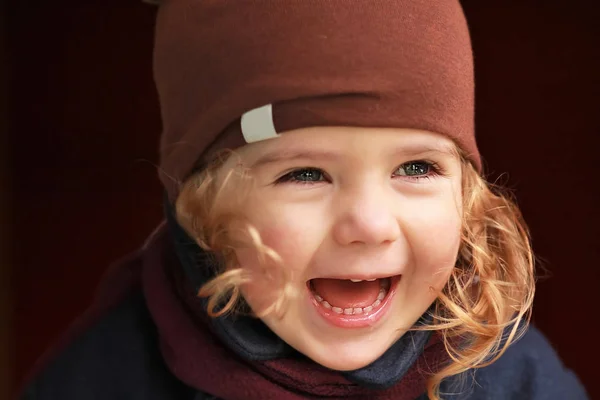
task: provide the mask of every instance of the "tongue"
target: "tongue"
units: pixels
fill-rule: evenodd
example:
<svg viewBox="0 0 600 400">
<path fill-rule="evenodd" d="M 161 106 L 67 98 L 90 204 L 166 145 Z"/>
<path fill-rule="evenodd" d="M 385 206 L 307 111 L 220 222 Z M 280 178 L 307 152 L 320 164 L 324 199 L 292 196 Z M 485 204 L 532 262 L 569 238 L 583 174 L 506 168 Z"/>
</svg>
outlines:
<svg viewBox="0 0 600 400">
<path fill-rule="evenodd" d="M 319 279 L 312 280 L 312 284 L 314 291 L 318 294 L 325 300 L 333 306 L 342 308 L 359 307 L 366 307 L 372 305 L 376 300 L 380 290 L 380 284 L 379 280 L 371 281 L 353 282 L 349 280 L 333 279 Z"/>
</svg>

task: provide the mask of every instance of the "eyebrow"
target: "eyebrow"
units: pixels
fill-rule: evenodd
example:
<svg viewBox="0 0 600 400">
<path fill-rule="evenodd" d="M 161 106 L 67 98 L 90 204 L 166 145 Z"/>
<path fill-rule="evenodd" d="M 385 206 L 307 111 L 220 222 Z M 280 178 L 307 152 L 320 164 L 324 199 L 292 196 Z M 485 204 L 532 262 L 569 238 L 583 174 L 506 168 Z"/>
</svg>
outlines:
<svg viewBox="0 0 600 400">
<path fill-rule="evenodd" d="M 259 158 L 252 164 L 251 168 L 255 168 L 269 164 L 283 161 L 304 160 L 318 161 L 323 160 L 332 161 L 340 158 L 344 155 L 339 152 L 314 149 L 286 149 L 268 152 Z M 393 155 L 399 155 L 407 157 L 417 157 L 435 153 L 456 158 L 459 156 L 458 152 L 455 146 L 443 144 L 438 145 L 410 144 L 397 147 L 388 154 Z"/>
<path fill-rule="evenodd" d="M 328 160 L 334 160 L 340 158 L 341 154 L 337 152 L 319 150 L 297 149 L 284 149 L 282 150 L 274 151 L 267 153 L 262 156 L 252 164 L 252 168 L 254 168 L 268 164 L 284 161 L 297 160 L 299 159 L 315 161 L 327 159 Z"/>
<path fill-rule="evenodd" d="M 445 156 L 449 156 L 459 158 L 459 153 L 455 145 L 447 144 L 443 143 L 439 143 L 435 145 L 427 144 L 410 144 L 397 147 L 391 154 L 394 154 L 413 157 L 418 156 L 422 156 L 428 154 L 437 153 Z"/>
</svg>

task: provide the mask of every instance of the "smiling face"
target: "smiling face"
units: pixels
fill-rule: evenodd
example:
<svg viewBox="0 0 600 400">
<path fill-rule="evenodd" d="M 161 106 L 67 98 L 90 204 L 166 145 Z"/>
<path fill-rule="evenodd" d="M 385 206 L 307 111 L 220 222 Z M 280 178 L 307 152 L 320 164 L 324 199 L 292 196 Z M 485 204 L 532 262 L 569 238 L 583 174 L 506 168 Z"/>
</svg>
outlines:
<svg viewBox="0 0 600 400">
<path fill-rule="evenodd" d="M 319 364 L 335 370 L 354 370 L 368 365 L 379 357 L 410 328 L 429 307 L 445 284 L 455 263 L 460 243 L 461 223 L 461 162 L 453 150 L 455 145 L 444 136 L 428 132 L 400 129 L 326 127 L 302 129 L 285 133 L 279 137 L 245 146 L 237 151 L 243 164 L 250 169 L 255 184 L 245 204 L 244 214 L 260 234 L 262 241 L 282 258 L 282 266 L 290 276 L 298 294 L 288 302 L 283 318 L 270 313 L 261 319 L 284 341 Z M 254 311 L 259 311 L 275 299 L 278 292 L 271 280 L 261 278 L 263 268 L 254 249 L 237 249 L 236 253 L 240 266 L 254 274 L 253 282 L 242 287 L 244 297 Z M 232 158 L 226 162 L 222 171 L 232 167 L 236 161 Z"/>
</svg>

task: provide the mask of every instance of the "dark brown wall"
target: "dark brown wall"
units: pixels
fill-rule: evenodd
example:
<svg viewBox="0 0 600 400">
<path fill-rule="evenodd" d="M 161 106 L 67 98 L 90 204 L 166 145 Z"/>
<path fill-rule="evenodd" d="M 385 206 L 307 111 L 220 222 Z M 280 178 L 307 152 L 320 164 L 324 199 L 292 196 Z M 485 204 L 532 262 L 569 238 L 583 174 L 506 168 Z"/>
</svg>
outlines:
<svg viewBox="0 0 600 400">
<path fill-rule="evenodd" d="M 9 153 L 7 148 L 8 138 L 8 92 L 7 88 L 8 84 L 7 74 L 8 70 L 8 64 L 6 46 L 6 33 L 5 4 L 0 1 L 0 399 L 8 398 L 12 381 L 12 330 L 13 326 L 12 313 L 11 263 L 9 255 L 10 242 L 9 237 L 9 228 L 7 221 L 9 214 L 9 199 L 8 192 L 9 188 L 8 179 L 9 175 L 7 158 Z"/>
<path fill-rule="evenodd" d="M 109 263 L 138 246 L 160 218 L 160 191 L 154 168 L 160 123 L 151 74 L 151 46 L 154 9 L 138 1 L 106 1 L 69 2 L 13 1 L 10 12 L 12 74 L 10 143 L 13 199 L 14 285 L 16 355 L 13 375 L 19 380 L 42 351 L 88 303 L 95 284 Z M 600 212 L 598 138 L 600 134 L 600 31 L 594 1 L 464 0 L 473 35 L 477 74 L 477 127 L 480 146 L 494 177 L 508 171 L 508 184 L 515 189 L 525 215 L 533 231 L 534 247 L 553 276 L 540 283 L 535 308 L 535 321 L 549 337 L 568 366 L 575 369 L 594 397 L 600 398 L 600 391 L 594 383 L 592 360 L 600 356 L 595 331 L 588 326 L 595 313 L 596 286 L 599 280 Z"/>
<path fill-rule="evenodd" d="M 10 143 L 12 158 L 14 205 L 13 211 L 15 252 L 14 274 L 16 359 L 15 378 L 20 379 L 38 356 L 88 303 L 98 279 L 109 264 L 139 246 L 160 220 L 162 201 L 160 187 L 155 175 L 160 120 L 151 72 L 151 56 L 154 8 L 137 1 L 89 1 L 44 1 L 12 2 L 10 13 L 11 43 L 14 63 L 11 92 L 12 124 Z"/>
</svg>

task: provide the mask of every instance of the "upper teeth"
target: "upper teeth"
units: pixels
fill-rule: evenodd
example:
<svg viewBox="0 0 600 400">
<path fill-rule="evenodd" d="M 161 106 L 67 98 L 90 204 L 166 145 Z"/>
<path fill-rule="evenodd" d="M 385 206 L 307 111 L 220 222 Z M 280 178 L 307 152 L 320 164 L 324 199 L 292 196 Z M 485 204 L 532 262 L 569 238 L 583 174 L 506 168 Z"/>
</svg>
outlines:
<svg viewBox="0 0 600 400">
<path fill-rule="evenodd" d="M 351 281 L 357 283 L 357 282 L 361 282 L 364 280 L 358 279 L 350 279 Z M 371 282 L 377 280 L 375 279 L 366 279 L 366 281 Z"/>
</svg>

